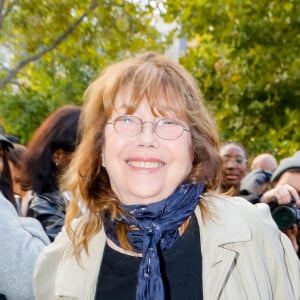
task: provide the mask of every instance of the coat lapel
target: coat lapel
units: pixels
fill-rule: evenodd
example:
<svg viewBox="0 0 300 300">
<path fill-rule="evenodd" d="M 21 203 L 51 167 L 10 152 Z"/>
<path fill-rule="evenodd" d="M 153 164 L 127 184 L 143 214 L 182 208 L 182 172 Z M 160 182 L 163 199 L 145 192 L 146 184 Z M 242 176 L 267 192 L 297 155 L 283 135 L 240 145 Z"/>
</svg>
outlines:
<svg viewBox="0 0 300 300">
<path fill-rule="evenodd" d="M 206 197 L 200 201 L 204 201 L 212 215 L 203 221 L 199 207 L 195 211 L 200 228 L 201 247 L 203 268 L 202 272 L 203 276 L 203 291 L 204 299 L 219 299 L 226 284 L 231 275 L 239 256 L 239 253 L 229 248 L 231 243 L 242 242 L 251 240 L 251 233 L 249 227 L 237 212 L 233 209 L 226 206 L 230 204 L 230 200 L 226 203 L 227 199 L 223 197 L 219 199 L 214 198 L 213 202 L 211 198 Z M 239 201 L 237 198 L 235 201 Z"/>
</svg>

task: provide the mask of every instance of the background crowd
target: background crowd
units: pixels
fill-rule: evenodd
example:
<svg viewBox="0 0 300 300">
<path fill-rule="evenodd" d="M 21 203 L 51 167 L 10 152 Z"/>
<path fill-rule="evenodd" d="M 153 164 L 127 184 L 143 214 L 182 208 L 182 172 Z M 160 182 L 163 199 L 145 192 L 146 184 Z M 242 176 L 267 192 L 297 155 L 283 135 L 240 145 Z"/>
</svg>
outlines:
<svg viewBox="0 0 300 300">
<path fill-rule="evenodd" d="M 299 233 L 300 219 L 300 151 L 295 152 L 293 156 L 282 159 L 278 165 L 275 157 L 269 153 L 262 153 L 253 158 L 251 163 L 248 162 L 248 154 L 244 146 L 237 142 L 229 141 L 221 145 L 220 149 L 220 153 L 222 160 L 222 178 L 219 190 L 235 196 L 241 196 L 253 203 L 267 203 L 271 209 L 273 217 L 280 229 L 288 235 L 292 242 L 295 250 L 300 258 L 299 247 L 300 237 Z"/>
</svg>

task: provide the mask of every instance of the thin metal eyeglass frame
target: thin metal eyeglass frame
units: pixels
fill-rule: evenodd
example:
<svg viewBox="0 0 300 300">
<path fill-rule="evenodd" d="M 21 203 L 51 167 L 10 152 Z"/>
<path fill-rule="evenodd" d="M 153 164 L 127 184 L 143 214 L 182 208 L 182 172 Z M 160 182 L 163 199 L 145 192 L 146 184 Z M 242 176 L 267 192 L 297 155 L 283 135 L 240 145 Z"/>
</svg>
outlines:
<svg viewBox="0 0 300 300">
<path fill-rule="evenodd" d="M 185 127 L 184 126 L 181 122 L 180 120 L 169 118 L 166 119 L 162 118 L 154 122 L 150 121 L 142 121 L 139 117 L 130 115 L 123 115 L 116 117 L 114 120 L 110 121 L 107 122 L 106 125 L 113 125 L 115 131 L 119 134 L 122 134 L 118 132 L 115 125 L 119 118 L 120 119 L 122 117 L 133 117 L 140 121 L 140 128 L 138 132 L 136 134 L 132 135 L 127 135 L 132 137 L 135 136 L 136 136 L 142 132 L 144 128 L 144 124 L 147 123 L 151 123 L 152 125 L 152 133 L 155 133 L 160 139 L 167 140 L 174 140 L 178 139 L 186 130 L 189 133 L 191 133 L 191 131 Z M 179 136 L 175 138 L 169 139 L 164 138 L 157 134 L 156 129 L 158 125 L 159 122 L 163 120 L 172 120 L 177 121 L 179 126 L 182 128 L 182 132 Z"/>
</svg>

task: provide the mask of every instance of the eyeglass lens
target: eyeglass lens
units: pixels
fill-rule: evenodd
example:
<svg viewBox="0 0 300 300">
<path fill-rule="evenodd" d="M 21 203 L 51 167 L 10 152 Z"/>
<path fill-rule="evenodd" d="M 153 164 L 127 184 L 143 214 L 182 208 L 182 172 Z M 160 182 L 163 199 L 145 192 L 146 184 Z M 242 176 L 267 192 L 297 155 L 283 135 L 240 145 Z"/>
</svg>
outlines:
<svg viewBox="0 0 300 300">
<path fill-rule="evenodd" d="M 175 119 L 161 119 L 156 122 L 146 121 L 143 122 L 141 119 L 135 116 L 130 116 L 124 115 L 126 116 L 121 116 L 115 119 L 113 123 L 116 131 L 120 134 L 128 136 L 134 136 L 140 133 L 144 128 L 145 124 L 150 123 L 152 124 L 152 132 L 153 132 L 162 139 L 171 140 L 179 138 L 182 134 L 184 130 L 188 131 L 180 121 Z"/>
</svg>

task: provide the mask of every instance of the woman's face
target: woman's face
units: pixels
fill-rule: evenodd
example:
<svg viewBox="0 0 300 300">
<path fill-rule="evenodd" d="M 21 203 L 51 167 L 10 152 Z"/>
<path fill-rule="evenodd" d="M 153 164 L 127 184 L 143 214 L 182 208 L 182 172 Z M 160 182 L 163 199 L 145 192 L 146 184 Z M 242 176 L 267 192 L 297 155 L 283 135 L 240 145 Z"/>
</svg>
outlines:
<svg viewBox="0 0 300 300">
<path fill-rule="evenodd" d="M 162 200 L 172 194 L 178 185 L 181 184 L 190 172 L 192 167 L 192 146 L 190 133 L 186 131 L 178 138 L 174 140 L 163 140 L 152 132 L 152 127 L 151 123 L 145 123 L 143 130 L 138 135 L 129 137 L 116 132 L 113 125 L 107 125 L 105 128 L 105 141 L 102 154 L 103 165 L 106 169 L 109 176 L 112 189 L 118 197 L 121 202 L 125 204 L 148 204 Z M 133 115 L 138 117 L 143 121 L 149 121 L 154 122 L 160 118 L 167 118 L 160 116 L 156 117 L 152 114 L 147 101 L 143 100 Z M 112 120 L 121 115 L 125 115 L 126 111 L 122 104 L 121 100 L 117 97 L 116 109 L 113 113 L 111 118 Z M 166 117 L 175 118 L 171 113 Z"/>
</svg>

